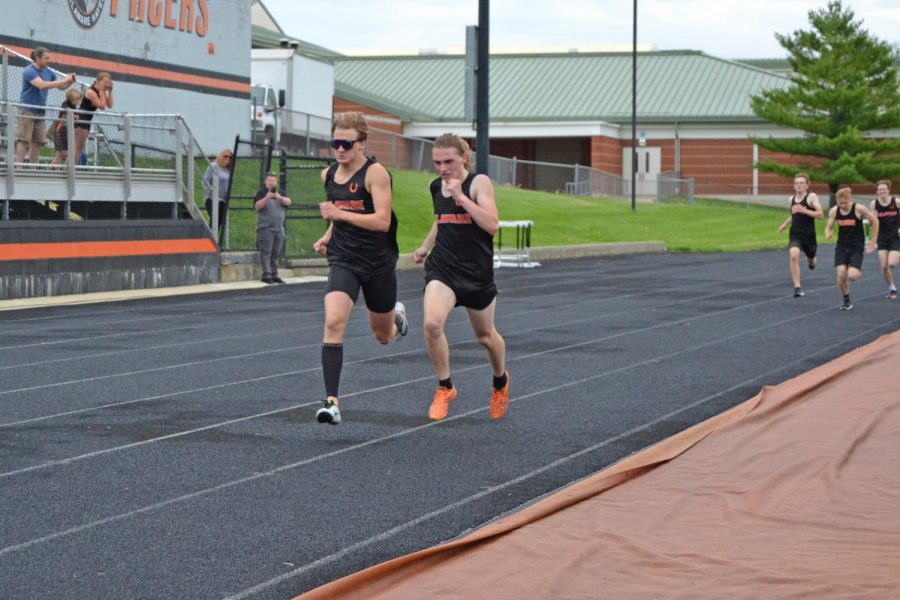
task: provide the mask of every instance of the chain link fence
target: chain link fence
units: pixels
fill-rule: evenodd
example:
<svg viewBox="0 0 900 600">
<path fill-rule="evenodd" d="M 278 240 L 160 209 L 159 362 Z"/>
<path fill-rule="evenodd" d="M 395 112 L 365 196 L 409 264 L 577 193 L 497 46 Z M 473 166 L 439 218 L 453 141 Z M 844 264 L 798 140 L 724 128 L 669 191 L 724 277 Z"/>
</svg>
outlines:
<svg viewBox="0 0 900 600">
<path fill-rule="evenodd" d="M 287 209 L 285 226 L 286 240 L 283 255 L 287 259 L 310 258 L 318 256 L 312 249 L 313 243 L 324 234 L 328 224 L 320 217 L 318 204 L 325 199 L 324 190 L 320 175 L 322 170 L 332 163 L 331 159 L 291 154 L 286 152 L 273 153 L 271 146 L 237 138 L 233 149 L 236 159 L 232 165 L 229 181 L 227 232 L 222 248 L 233 251 L 256 251 L 256 212 L 254 208 L 254 198 L 262 186 L 266 173 L 271 171 L 279 177 L 279 186 L 292 200 L 292 205 Z"/>
<path fill-rule="evenodd" d="M 689 204 L 694 204 L 694 179 L 681 178 L 679 172 L 662 172 L 657 179 L 657 201 L 669 201 L 686 202 Z"/>
<path fill-rule="evenodd" d="M 496 184 L 555 193 L 594 195 L 625 196 L 621 177 L 581 165 L 530 161 L 492 155 L 488 159 L 488 174 Z M 432 156 L 433 141 L 427 139 L 411 137 L 370 126 L 367 148 L 368 153 L 388 168 L 394 168 L 433 173 Z M 477 160 L 476 152 L 472 151 L 472 163 Z"/>
<path fill-rule="evenodd" d="M 296 111 L 282 110 L 281 136 L 278 147 L 290 155 L 326 158 L 330 156 L 331 119 Z"/>
</svg>

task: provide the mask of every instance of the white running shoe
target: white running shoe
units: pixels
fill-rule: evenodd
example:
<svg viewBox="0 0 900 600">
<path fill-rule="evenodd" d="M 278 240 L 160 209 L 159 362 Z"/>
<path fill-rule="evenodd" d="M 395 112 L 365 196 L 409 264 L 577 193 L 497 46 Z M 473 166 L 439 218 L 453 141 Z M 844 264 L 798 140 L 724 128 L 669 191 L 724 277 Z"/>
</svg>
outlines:
<svg viewBox="0 0 900 600">
<path fill-rule="evenodd" d="M 326 424 L 336 425 L 341 423 L 341 415 L 337 404 L 330 400 L 325 400 L 323 407 L 316 412 L 316 419 L 319 423 Z"/>
<path fill-rule="evenodd" d="M 406 336 L 408 331 L 408 323 L 404 304 L 400 302 L 396 302 L 394 312 L 395 310 L 395 323 L 397 326 L 397 332 L 394 338 L 395 339 Z"/>
</svg>

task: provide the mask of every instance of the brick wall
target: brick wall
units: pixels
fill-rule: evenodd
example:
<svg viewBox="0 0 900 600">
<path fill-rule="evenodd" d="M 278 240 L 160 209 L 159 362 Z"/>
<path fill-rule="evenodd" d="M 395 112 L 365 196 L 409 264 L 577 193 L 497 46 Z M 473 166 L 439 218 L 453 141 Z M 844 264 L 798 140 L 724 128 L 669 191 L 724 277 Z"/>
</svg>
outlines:
<svg viewBox="0 0 900 600">
<path fill-rule="evenodd" d="M 590 142 L 590 160 L 592 168 L 615 174 L 621 174 L 623 169 L 622 156 L 623 141 L 603 136 L 592 136 Z"/>
<path fill-rule="evenodd" d="M 535 144 L 534 140 L 520 139 L 492 139 L 490 142 L 490 154 L 510 158 L 515 157 L 520 160 L 535 160 Z"/>
<path fill-rule="evenodd" d="M 398 122 L 401 120 L 395 115 L 377 110 L 371 107 L 346 100 L 335 95 L 333 102 L 333 114 L 349 111 L 358 111 L 372 117 L 379 117 L 396 121 L 396 123 L 390 123 L 380 122 L 374 118 L 370 124 L 381 129 L 399 133 L 403 133 L 403 124 Z"/>
<path fill-rule="evenodd" d="M 388 167 L 409 169 L 409 150 L 407 141 L 403 138 L 386 132 L 402 134 L 403 130 L 403 123 L 383 122 L 379 119 L 400 120 L 397 116 L 335 96 L 333 102 L 333 114 L 350 111 L 359 111 L 370 117 L 369 122 L 370 127 L 376 129 L 370 129 L 367 145 L 367 155 L 372 156 Z"/>
</svg>

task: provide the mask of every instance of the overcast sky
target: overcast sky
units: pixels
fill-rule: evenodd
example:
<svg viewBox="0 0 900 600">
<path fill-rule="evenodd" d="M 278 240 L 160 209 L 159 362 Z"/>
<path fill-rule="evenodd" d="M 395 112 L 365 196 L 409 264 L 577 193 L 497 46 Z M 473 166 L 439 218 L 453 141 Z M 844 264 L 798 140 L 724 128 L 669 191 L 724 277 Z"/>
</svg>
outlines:
<svg viewBox="0 0 900 600">
<path fill-rule="evenodd" d="M 434 49 L 443 52 L 462 52 L 466 27 L 478 22 L 478 0 L 262 0 L 286 33 L 299 39 L 349 54 L 380 53 Z M 722 58 L 777 58 L 785 54 L 775 39 L 774 32 L 788 33 L 809 27 L 808 11 L 826 6 L 827 0 L 638 0 L 638 44 L 644 49 L 697 49 Z M 491 0 L 490 36 L 492 51 L 519 51 L 529 48 L 546 51 L 631 49 L 633 3 L 626 0 Z M 891 44 L 900 44 L 900 0 L 857 0 L 847 3 L 867 30 Z"/>
</svg>

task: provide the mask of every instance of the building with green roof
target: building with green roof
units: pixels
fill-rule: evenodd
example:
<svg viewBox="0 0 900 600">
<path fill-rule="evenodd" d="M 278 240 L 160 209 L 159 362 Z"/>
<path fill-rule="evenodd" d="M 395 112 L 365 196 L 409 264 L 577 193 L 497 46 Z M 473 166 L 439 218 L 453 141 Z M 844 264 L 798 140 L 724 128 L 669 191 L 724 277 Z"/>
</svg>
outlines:
<svg viewBox="0 0 900 600">
<path fill-rule="evenodd" d="M 767 195 L 792 193 L 790 181 L 754 169 L 752 165 L 763 158 L 776 158 L 782 162 L 799 162 L 796 157 L 770 154 L 749 141 L 749 136 L 796 137 L 802 132 L 783 129 L 760 119 L 752 111 L 749 99 L 765 90 L 790 86 L 790 67 L 786 59 L 725 60 L 696 50 L 638 52 L 637 65 L 637 179 L 648 182 L 640 191 L 652 195 L 660 173 L 672 173 L 695 180 L 696 192 L 723 195 Z M 582 165 L 630 179 L 631 165 L 632 54 L 627 52 L 593 53 L 572 52 L 551 54 L 493 54 L 490 59 L 490 137 L 492 154 L 529 161 Z M 361 110 L 368 114 L 373 126 L 411 137 L 432 138 L 449 131 L 473 141 L 477 132 L 464 116 L 465 57 L 459 55 L 348 56 L 300 41 L 299 51 L 326 58 L 335 65 L 334 111 Z M 258 31 L 265 24 L 254 15 L 254 47 L 273 47 L 287 37 L 265 10 L 274 27 Z"/>
<path fill-rule="evenodd" d="M 638 53 L 638 85 L 639 173 L 644 180 L 655 181 L 660 172 L 678 172 L 697 181 L 699 192 L 746 194 L 763 186 L 777 186 L 783 192 L 784 181 L 755 171 L 750 166 L 761 152 L 748 139 L 749 135 L 794 135 L 755 117 L 750 107 L 750 97 L 766 89 L 786 87 L 790 82 L 785 75 L 742 63 L 718 58 L 698 51 L 662 51 Z M 490 133 L 492 153 L 535 161 L 589 165 L 600 170 L 625 176 L 630 169 L 632 55 L 628 53 L 568 53 L 560 54 L 502 54 L 490 56 Z M 471 139 L 476 133 L 464 116 L 464 56 L 430 55 L 422 56 L 334 57 L 336 107 L 352 105 L 395 116 L 407 136 L 432 138 L 449 131 Z"/>
</svg>

